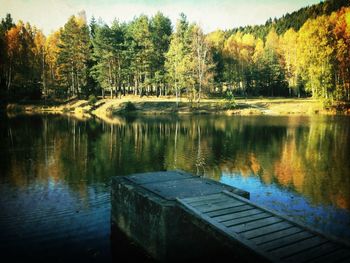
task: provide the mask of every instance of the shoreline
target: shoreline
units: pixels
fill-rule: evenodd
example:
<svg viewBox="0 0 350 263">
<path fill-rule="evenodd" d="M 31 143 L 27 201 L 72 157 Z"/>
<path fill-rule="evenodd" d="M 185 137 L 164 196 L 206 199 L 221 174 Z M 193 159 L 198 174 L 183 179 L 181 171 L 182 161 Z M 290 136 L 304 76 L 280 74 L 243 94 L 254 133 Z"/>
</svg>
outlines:
<svg viewBox="0 0 350 263">
<path fill-rule="evenodd" d="M 78 99 L 71 100 L 65 103 L 55 105 L 35 104 L 8 104 L 5 111 L 10 114 L 22 113 L 27 114 L 31 114 L 35 113 L 42 114 L 46 113 L 57 114 L 66 114 L 73 115 L 79 118 L 88 118 L 94 116 L 106 121 L 113 121 L 114 116 L 133 115 L 201 115 L 209 114 L 231 116 L 238 115 L 246 116 L 253 115 L 282 116 L 289 115 L 301 116 L 322 115 L 350 115 L 350 109 L 348 104 L 340 111 L 333 107 L 329 109 L 324 108 L 322 101 L 306 98 L 299 99 L 281 98 L 266 98 L 236 99 L 234 103 L 221 99 L 203 99 L 198 105 L 195 101 L 191 104 L 187 99 L 182 99 L 177 103 L 176 98 L 170 97 L 164 97 L 160 98 L 154 97 L 150 97 L 126 96 L 126 97 L 111 99 L 100 99 L 93 103 L 86 100 Z"/>
</svg>

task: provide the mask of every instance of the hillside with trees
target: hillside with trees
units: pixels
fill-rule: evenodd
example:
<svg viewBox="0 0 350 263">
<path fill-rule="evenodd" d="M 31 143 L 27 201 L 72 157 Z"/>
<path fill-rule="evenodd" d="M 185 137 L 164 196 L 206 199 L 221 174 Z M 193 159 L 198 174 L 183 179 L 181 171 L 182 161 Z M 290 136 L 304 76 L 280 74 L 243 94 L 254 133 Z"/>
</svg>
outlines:
<svg viewBox="0 0 350 263">
<path fill-rule="evenodd" d="M 294 12 L 285 14 L 280 18 L 268 19 L 265 24 L 261 25 L 249 25 L 244 27 L 240 27 L 230 30 L 231 34 L 239 31 L 243 33 L 248 33 L 252 34 L 256 37 L 264 39 L 270 31 L 273 26 L 279 35 L 284 34 L 288 29 L 292 28 L 296 31 L 298 31 L 308 19 L 315 19 L 319 16 L 324 15 L 329 15 L 333 12 L 337 11 L 343 7 L 347 7 L 350 6 L 350 2 L 347 0 L 328 0 L 321 3 L 302 8 Z"/>
<path fill-rule="evenodd" d="M 191 101 L 198 101 L 205 96 L 216 96 L 223 97 L 233 93 L 237 96 L 266 96 L 311 97 L 334 100 L 350 100 L 350 14 L 349 1 L 342 0 L 338 1 L 330 0 L 300 10 L 291 14 L 287 14 L 280 19 L 268 20 L 265 25 L 251 26 L 225 31 L 219 30 L 205 34 L 199 25 L 189 22 L 183 13 L 173 27 L 170 19 L 159 12 L 151 17 L 141 15 L 128 22 L 114 21 L 110 26 L 94 19 L 87 23 L 84 12 L 70 18 L 63 27 L 47 36 L 39 29 L 28 23 L 13 21 L 9 13 L 0 23 L 0 92 L 1 100 L 14 101 L 33 99 L 64 99 L 77 97 L 102 96 L 116 97 L 131 94 L 142 96 L 185 96 Z"/>
</svg>

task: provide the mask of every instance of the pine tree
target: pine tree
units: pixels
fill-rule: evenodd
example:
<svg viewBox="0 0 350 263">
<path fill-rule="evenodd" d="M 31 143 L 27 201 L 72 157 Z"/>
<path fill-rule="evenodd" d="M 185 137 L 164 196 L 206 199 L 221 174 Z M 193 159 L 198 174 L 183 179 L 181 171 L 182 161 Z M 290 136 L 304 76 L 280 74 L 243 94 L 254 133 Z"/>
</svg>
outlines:
<svg viewBox="0 0 350 263">
<path fill-rule="evenodd" d="M 61 86 L 65 88 L 65 91 L 69 97 L 80 96 L 86 87 L 86 84 L 88 73 L 87 63 L 90 55 L 89 44 L 89 30 L 86 24 L 81 20 L 77 20 L 77 17 L 72 16 L 65 25 L 60 33 L 59 52 L 58 57 L 59 71 L 61 83 Z"/>
<path fill-rule="evenodd" d="M 111 42 L 113 41 L 112 37 L 111 30 L 106 24 L 102 26 L 97 26 L 95 29 L 95 36 L 93 40 L 93 58 L 96 64 L 92 68 L 91 74 L 96 81 L 98 82 L 101 87 L 102 91 L 103 98 L 106 90 L 110 90 L 112 96 L 113 96 L 112 91 L 112 84 L 113 79 L 112 75 L 113 57 L 113 48 Z"/>
<path fill-rule="evenodd" d="M 164 16 L 162 13 L 158 12 L 150 21 L 151 25 L 151 29 L 153 45 L 157 48 L 154 49 L 154 60 L 152 72 L 153 76 L 153 83 L 156 87 L 156 92 L 157 96 L 161 95 L 163 89 L 163 95 L 165 92 L 165 59 L 165 55 L 169 48 L 170 43 L 170 39 L 172 32 L 172 28 L 170 19 Z"/>
</svg>

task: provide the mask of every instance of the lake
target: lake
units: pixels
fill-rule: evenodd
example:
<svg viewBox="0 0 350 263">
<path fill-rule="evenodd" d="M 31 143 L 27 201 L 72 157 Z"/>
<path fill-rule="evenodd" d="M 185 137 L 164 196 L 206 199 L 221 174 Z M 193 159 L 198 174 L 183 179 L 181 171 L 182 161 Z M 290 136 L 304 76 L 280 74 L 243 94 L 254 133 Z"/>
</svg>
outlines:
<svg viewBox="0 0 350 263">
<path fill-rule="evenodd" d="M 350 117 L 340 116 L 314 116 L 310 117 L 290 116 L 195 116 L 169 116 L 116 118 L 112 125 L 96 119 L 80 120 L 73 117 L 57 115 L 21 115 L 12 117 L 1 116 L 0 128 L 0 250 L 2 256 L 14 259 L 64 262 L 76 259 L 82 260 L 114 262 L 124 254 L 144 260 L 151 260 L 132 243 L 119 234 L 111 234 L 110 211 L 110 179 L 114 176 L 142 172 L 179 169 L 243 189 L 251 192 L 251 200 L 287 216 L 291 217 L 330 234 L 350 241 Z"/>
</svg>

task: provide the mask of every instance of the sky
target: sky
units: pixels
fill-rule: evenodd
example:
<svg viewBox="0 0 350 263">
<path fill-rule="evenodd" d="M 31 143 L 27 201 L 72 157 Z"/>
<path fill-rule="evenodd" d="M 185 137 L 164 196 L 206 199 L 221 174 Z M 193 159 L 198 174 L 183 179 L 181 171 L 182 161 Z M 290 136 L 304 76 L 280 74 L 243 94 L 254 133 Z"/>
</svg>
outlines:
<svg viewBox="0 0 350 263">
<path fill-rule="evenodd" d="M 0 0 L 0 18 L 5 17 L 6 13 L 10 13 L 16 22 L 20 19 L 25 22 L 29 22 L 41 29 L 47 34 L 63 26 L 70 16 L 76 14 L 85 9 L 88 20 L 94 15 L 96 19 L 100 18 L 109 25 L 115 19 L 122 21 L 130 21 L 136 16 L 143 14 L 151 16 L 160 11 L 171 19 L 174 25 L 181 12 L 185 13 L 189 21 L 199 23 L 206 33 L 219 29 L 228 29 L 240 26 L 259 24 L 265 23 L 268 18 L 280 17 L 284 14 L 298 10 L 299 8 L 321 2 L 319 0 Z"/>
</svg>

